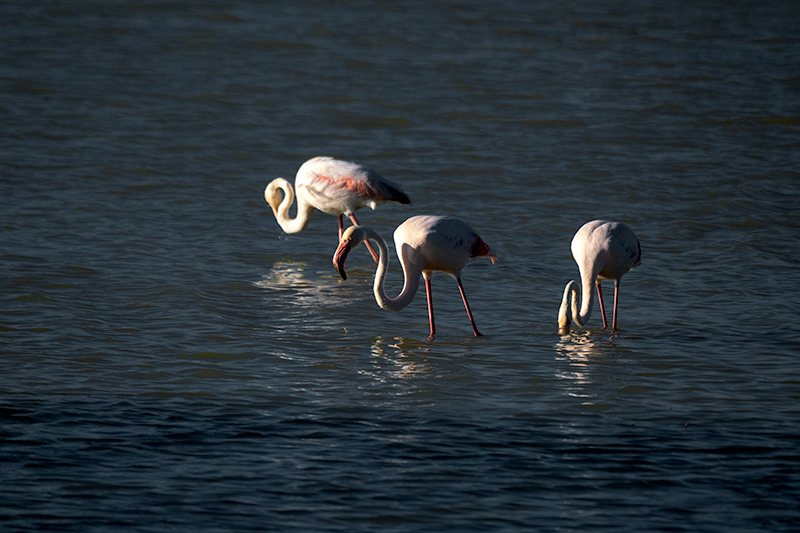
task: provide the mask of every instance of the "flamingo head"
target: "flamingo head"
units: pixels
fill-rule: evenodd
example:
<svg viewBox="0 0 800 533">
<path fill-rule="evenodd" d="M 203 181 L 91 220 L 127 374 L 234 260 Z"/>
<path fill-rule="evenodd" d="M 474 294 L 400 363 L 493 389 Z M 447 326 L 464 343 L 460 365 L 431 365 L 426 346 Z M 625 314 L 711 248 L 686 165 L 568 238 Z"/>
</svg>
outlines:
<svg viewBox="0 0 800 533">
<path fill-rule="evenodd" d="M 337 248 L 333 256 L 333 263 L 336 270 L 344 281 L 347 279 L 345 268 L 345 262 L 349 252 L 363 242 L 366 238 L 366 232 L 362 226 L 349 226 L 344 232 Z"/>
<path fill-rule="evenodd" d="M 578 326 L 581 326 L 577 319 L 578 314 L 577 305 L 578 285 L 574 280 L 570 280 L 566 285 L 558 315 L 558 327 L 560 333 L 568 333 L 573 316 Z"/>
<path fill-rule="evenodd" d="M 276 213 L 283 199 L 283 195 L 281 191 L 281 179 L 279 178 L 269 183 L 264 192 L 265 200 Z"/>
<path fill-rule="evenodd" d="M 569 329 L 571 322 L 567 309 L 563 306 L 560 310 L 558 317 L 558 327 L 560 331 L 565 331 Z"/>
</svg>

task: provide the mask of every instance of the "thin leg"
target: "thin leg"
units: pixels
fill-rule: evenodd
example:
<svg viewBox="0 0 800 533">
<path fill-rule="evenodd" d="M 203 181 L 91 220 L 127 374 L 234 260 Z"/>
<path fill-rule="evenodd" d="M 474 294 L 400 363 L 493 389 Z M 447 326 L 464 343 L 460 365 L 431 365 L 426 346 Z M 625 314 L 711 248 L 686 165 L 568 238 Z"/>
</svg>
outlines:
<svg viewBox="0 0 800 533">
<path fill-rule="evenodd" d="M 618 294 L 619 291 L 618 288 L 619 286 L 617 282 L 615 285 L 615 292 L 613 312 L 613 316 L 612 331 L 616 331 L 617 317 Z"/>
<path fill-rule="evenodd" d="M 596 284 L 600 308 L 603 322 L 603 329 L 607 329 L 607 323 L 602 294 L 601 285 L 599 281 L 597 281 Z"/>
<path fill-rule="evenodd" d="M 432 295 L 431 282 L 430 278 L 425 278 L 425 282 L 427 297 L 428 308 L 429 312 L 430 328 L 430 335 L 428 340 L 432 340 L 435 334 L 435 330 L 434 315 L 432 301 Z"/>
<path fill-rule="evenodd" d="M 379 257 L 369 240 L 364 240 L 365 244 L 370 252 L 376 264 L 379 262 Z M 360 225 L 357 220 L 354 214 L 350 214 L 349 217 L 356 226 Z"/>
<path fill-rule="evenodd" d="M 475 336 L 482 336 L 478 331 L 470 309 L 463 287 L 461 279 L 457 278 L 456 280 L 469 318 L 471 323 L 472 328 Z"/>
<path fill-rule="evenodd" d="M 340 215 L 338 215 L 338 230 L 339 240 L 340 242 L 343 234 L 343 217 L 340 213 Z"/>
</svg>

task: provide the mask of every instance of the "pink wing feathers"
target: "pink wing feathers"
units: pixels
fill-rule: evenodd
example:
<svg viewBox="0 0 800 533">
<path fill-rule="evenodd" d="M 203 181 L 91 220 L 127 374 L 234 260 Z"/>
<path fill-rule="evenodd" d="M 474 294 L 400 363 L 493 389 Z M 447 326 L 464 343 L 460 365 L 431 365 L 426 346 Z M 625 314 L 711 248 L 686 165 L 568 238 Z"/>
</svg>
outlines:
<svg viewBox="0 0 800 533">
<path fill-rule="evenodd" d="M 325 158 L 315 158 L 304 164 L 305 170 L 298 186 L 303 186 L 318 208 L 325 207 L 324 211 L 350 214 L 362 207 L 374 208 L 381 203 L 394 202 L 409 205 L 410 199 L 398 186 L 371 169 L 355 163 Z"/>
</svg>

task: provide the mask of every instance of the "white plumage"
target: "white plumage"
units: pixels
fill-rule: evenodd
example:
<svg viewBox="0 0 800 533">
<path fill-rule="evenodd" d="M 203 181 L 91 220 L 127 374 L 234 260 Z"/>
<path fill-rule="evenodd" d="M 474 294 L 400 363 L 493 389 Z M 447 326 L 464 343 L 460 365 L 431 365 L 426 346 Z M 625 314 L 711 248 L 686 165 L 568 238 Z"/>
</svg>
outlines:
<svg viewBox="0 0 800 533">
<path fill-rule="evenodd" d="M 380 256 L 374 283 L 374 294 L 377 302 L 384 309 L 399 311 L 412 302 L 420 284 L 420 274 L 425 280 L 428 302 L 430 326 L 430 340 L 435 336 L 435 326 L 432 303 L 431 278 L 433 271 L 441 271 L 450 275 L 456 280 L 475 336 L 480 336 L 465 295 L 460 273 L 468 263 L 480 257 L 489 257 L 494 262 L 495 254 L 469 225 L 461 219 L 442 216 L 416 216 L 408 219 L 395 230 L 394 237 L 397 254 L 404 272 L 404 285 L 400 294 L 394 298 L 387 296 L 384 285 L 389 263 L 388 249 L 384 239 L 376 231 L 360 226 L 352 226 L 345 231 L 332 261 L 343 279 L 346 279 L 345 261 L 349 252 L 368 237 L 378 244 Z"/>
<path fill-rule="evenodd" d="M 302 231 L 308 224 L 315 209 L 338 217 L 340 239 L 343 232 L 343 215 L 347 215 L 357 226 L 359 224 L 353 212 L 364 207 L 375 208 L 382 203 L 393 202 L 404 204 L 410 204 L 408 196 L 395 184 L 384 178 L 374 170 L 355 163 L 334 159 L 330 157 L 315 157 L 305 162 L 298 170 L 294 187 L 286 180 L 282 178 L 275 179 L 266 187 L 264 195 L 283 231 L 290 234 Z M 295 218 L 289 217 L 289 209 L 297 196 L 297 210 Z M 378 257 L 368 242 L 367 244 L 377 263 Z"/>
<path fill-rule="evenodd" d="M 641 246 L 633 231 L 623 223 L 594 220 L 581 227 L 572 239 L 571 246 L 572 254 L 579 268 L 582 288 L 582 299 L 579 312 L 577 300 L 580 291 L 577 283 L 573 280 L 566 285 L 559 312 L 558 323 L 560 329 L 568 328 L 572 319 L 581 328 L 587 323 L 591 315 L 593 303 L 593 286 L 596 286 L 603 320 L 603 328 L 607 327 L 600 280 L 615 280 L 615 291 L 612 330 L 616 330 L 619 285 L 621 277 L 631 269 L 639 266 L 641 259 Z"/>
</svg>

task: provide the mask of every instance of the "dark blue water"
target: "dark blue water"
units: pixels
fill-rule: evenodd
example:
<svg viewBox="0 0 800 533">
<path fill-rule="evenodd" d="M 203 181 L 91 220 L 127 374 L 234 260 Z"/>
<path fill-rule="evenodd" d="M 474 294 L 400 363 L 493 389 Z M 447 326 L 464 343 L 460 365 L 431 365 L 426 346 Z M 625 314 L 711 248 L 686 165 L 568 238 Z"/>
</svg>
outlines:
<svg viewBox="0 0 800 533">
<path fill-rule="evenodd" d="M 800 7 L 793 2 L 439 2 L 236 2 L 4 2 L 0 9 L 0 529 L 11 531 L 712 531 L 797 531 L 800 527 L 800 406 L 798 242 L 800 186 Z M 304 233 L 283 235 L 262 195 L 266 184 L 279 175 L 291 180 L 306 158 L 329 155 L 365 163 L 402 186 L 414 203 L 358 212 L 360 221 L 387 237 L 407 216 L 442 213 L 466 219 L 498 254 L 498 262 L 478 261 L 464 269 L 464 284 L 482 337 L 474 338 L 453 279 L 434 274 L 438 335 L 430 342 L 424 295 L 398 313 L 381 310 L 372 296 L 373 263 L 363 248 L 350 254 L 348 282 L 340 282 L 330 260 L 337 243 L 335 218 L 318 212 Z M 568 244 L 582 223 L 600 217 L 631 225 L 643 245 L 642 265 L 622 278 L 618 333 L 603 331 L 597 309 L 587 329 L 559 335 L 555 319 L 565 283 L 579 275 Z M 387 292 L 399 293 L 403 275 L 394 257 Z"/>
</svg>

